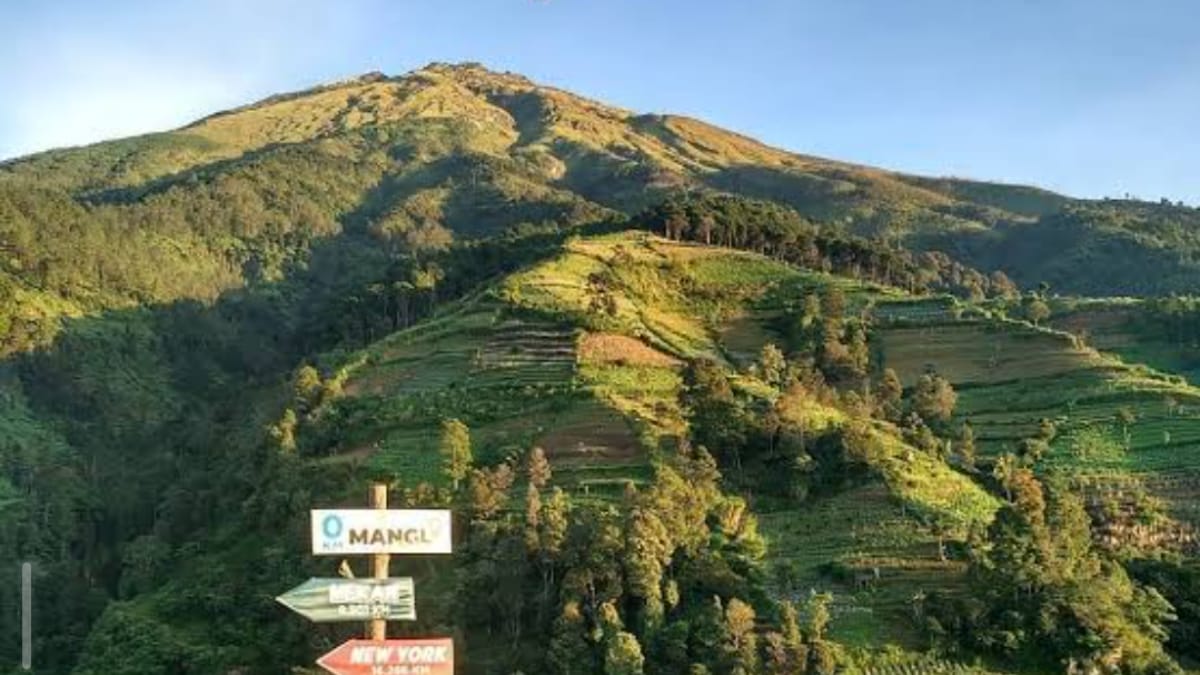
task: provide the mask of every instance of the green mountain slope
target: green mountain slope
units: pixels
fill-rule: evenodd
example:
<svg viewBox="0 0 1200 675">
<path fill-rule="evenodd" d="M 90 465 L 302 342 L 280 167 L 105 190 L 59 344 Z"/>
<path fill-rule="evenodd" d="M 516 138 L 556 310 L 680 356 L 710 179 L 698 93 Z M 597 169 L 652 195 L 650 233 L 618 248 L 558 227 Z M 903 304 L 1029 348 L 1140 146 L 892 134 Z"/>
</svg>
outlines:
<svg viewBox="0 0 1200 675">
<path fill-rule="evenodd" d="M 1032 434 L 1041 416 L 1056 420 L 1059 436 L 1036 465 L 1050 480 L 1065 477 L 1097 495 L 1148 495 L 1168 503 L 1151 534 L 1123 530 L 1125 522 L 1113 515 L 1110 546 L 1189 553 L 1197 515 L 1191 507 L 1200 454 L 1189 436 L 1200 391 L 1143 368 L 1130 367 L 1077 344 L 1062 334 L 996 317 L 946 298 L 923 299 L 895 290 L 797 269 L 757 255 L 671 241 L 636 232 L 569 240 L 561 252 L 439 311 L 434 318 L 358 350 L 323 358 L 320 394 L 291 393 L 272 429 L 286 429 L 294 484 L 276 474 L 256 500 L 354 501 L 369 477 L 385 477 L 418 505 L 443 499 L 421 484 L 447 487 L 438 450 L 439 426 L 448 417 L 469 425 L 477 466 L 524 466 L 532 447 L 542 448 L 553 472 L 542 499 L 560 487 L 579 509 L 627 504 L 630 489 L 651 493 L 681 434 L 695 433 L 695 412 L 688 408 L 688 363 L 711 359 L 757 415 L 774 409 L 787 433 L 806 436 L 817 469 L 802 495 L 772 488 L 768 475 L 783 470 L 776 455 L 719 456 L 729 491 L 747 499 L 765 546 L 755 566 L 773 598 L 803 597 L 813 588 L 832 593 L 831 639 L 863 650 L 859 664 L 872 664 L 872 651 L 889 642 L 917 652 L 926 644 L 922 626 L 911 618 L 913 596 L 965 597 L 971 594 L 967 560 L 957 551 L 972 530 L 989 522 L 1001 504 L 985 477 L 914 445 L 901 427 L 865 416 L 858 404 L 808 388 L 780 390 L 758 369 L 757 356 L 766 343 L 786 341 L 778 326 L 810 294 L 839 288 L 851 311 L 869 315 L 877 368 L 894 368 L 908 386 L 931 365 L 951 380 L 961 392 L 956 417 L 976 426 L 983 465 Z M 305 574 L 328 574 L 334 562 L 308 559 L 303 546 L 304 512 L 273 508 L 270 516 L 251 510 L 245 525 L 267 542 L 246 546 L 231 532 L 216 537 L 201 566 L 236 571 L 275 565 L 278 588 L 244 589 L 267 597 Z M 456 630 L 471 673 L 520 665 L 540 673 L 537 656 L 500 649 L 493 636 L 455 610 L 453 573 L 408 564 L 428 589 L 418 630 Z M 197 637 L 211 630 L 197 616 L 191 581 L 176 578 L 154 594 L 140 596 L 129 609 L 205 658 L 222 659 Z M 261 641 L 230 637 L 229 665 L 267 658 L 301 658 L 321 648 L 299 620 L 266 613 L 246 614 L 228 607 L 247 635 L 268 629 L 289 639 L 290 657 L 263 655 Z M 1110 455 L 1075 455 L 1079 431 L 1119 433 L 1107 424 L 1119 405 L 1151 410 L 1168 394 L 1182 403 L 1169 421 L 1140 417 L 1132 427 L 1133 444 L 1115 463 Z M 821 447 L 852 429 L 864 434 L 862 454 L 850 461 L 823 454 Z M 501 518 L 522 519 L 524 484 L 519 479 L 504 501 Z M 107 664 L 117 657 L 92 639 L 86 657 Z M 1155 434 L 1164 423 L 1178 435 L 1166 444 Z M 253 523 L 266 521 L 287 536 L 258 531 Z M 915 661 L 921 669 L 965 666 Z M 464 540 L 461 560 L 479 554 Z"/>
<path fill-rule="evenodd" d="M 307 264 L 317 242 L 355 240 L 361 245 L 407 251 L 437 248 L 453 237 L 485 235 L 522 222 L 583 223 L 614 210 L 632 214 L 672 190 L 719 190 L 780 202 L 823 226 L 949 252 L 982 269 L 1003 269 L 1029 286 L 1047 280 L 1060 290 L 1106 294 L 1188 290 L 1194 244 L 1186 233 L 1194 210 L 1112 202 L 1097 206 L 1026 187 L 946 179 L 925 179 L 781 151 L 689 118 L 632 113 L 475 65 L 433 65 L 401 77 L 369 76 L 282 96 L 205 118 L 180 130 L 14 159 L 0 165 L 0 222 L 3 226 L 2 282 L 10 294 L 24 297 L 20 310 L 7 302 L 2 309 L 7 343 L 19 349 L 53 331 L 43 317 L 149 301 L 212 297 L 243 284 L 280 278 Z M 1151 264 L 1161 272 L 1148 282 L 1143 269 Z"/>
<path fill-rule="evenodd" d="M 1176 602 L 1171 656 L 1196 659 L 1194 575 L 1197 471 L 1196 306 L 1185 298 L 1086 301 L 1015 292 L 999 268 L 1030 289 L 1159 295 L 1192 288 L 1194 209 L 1132 202 L 1085 202 L 1022 186 L 918 177 L 785 152 L 689 118 L 633 113 L 476 65 L 433 65 L 397 78 L 374 75 L 263 100 L 171 131 L 0 163 L 0 564 L 34 560 L 39 570 L 39 670 L 65 672 L 290 672 L 356 629 L 305 626 L 271 599 L 307 576 L 332 574 L 336 563 L 306 553 L 306 510 L 315 504 L 360 504 L 367 480 L 389 480 L 397 504 L 456 507 L 465 534 L 453 563 L 415 559 L 403 571 L 419 578 L 421 621 L 398 630 L 456 635 L 468 672 L 582 672 L 660 672 L 938 672 L 995 669 L 1043 672 L 1067 656 L 1142 672 L 1161 665 L 1160 608 L 1127 573 Z M 1030 576 L 1054 580 L 1013 605 L 986 592 L 1010 582 L 985 564 L 1023 528 L 1039 547 Z M 455 492 L 437 448 L 447 418 L 469 426 L 476 469 Z M 0 587 L 0 657 L 17 652 L 14 588 Z M 552 479 L 530 493 L 524 470 L 536 446 L 548 458 Z M 1042 621 L 1064 596 L 1080 608 L 1074 624 Z M 1030 316 L 1045 302 L 1054 330 L 1007 317 Z M 947 384 L 957 392 L 952 415 L 926 399 L 945 397 Z M 1111 604 L 1076 595 L 1081 589 L 1110 589 Z M 1054 641 L 1043 661 L 1020 644 Z"/>
</svg>

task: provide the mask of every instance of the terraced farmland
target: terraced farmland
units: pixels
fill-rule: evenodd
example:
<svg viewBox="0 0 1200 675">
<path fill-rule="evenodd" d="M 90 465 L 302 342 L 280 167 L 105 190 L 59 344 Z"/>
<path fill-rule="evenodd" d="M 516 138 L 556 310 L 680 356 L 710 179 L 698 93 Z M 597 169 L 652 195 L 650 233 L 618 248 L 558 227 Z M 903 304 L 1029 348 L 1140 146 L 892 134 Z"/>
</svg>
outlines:
<svg viewBox="0 0 1200 675">
<path fill-rule="evenodd" d="M 970 421 L 984 456 L 1015 450 L 1021 440 L 1035 435 L 1042 420 L 1051 420 L 1058 430 L 1049 454 L 1039 465 L 1041 471 L 1069 477 L 1099 489 L 1111 482 L 1133 481 L 1166 500 L 1173 515 L 1189 519 L 1196 518 L 1195 500 L 1199 493 L 1191 489 L 1200 471 L 1200 391 L 1176 377 L 1139 365 L 1133 365 L 1084 345 L 1072 335 L 1017 322 L 968 320 L 949 322 L 939 319 L 920 326 L 886 326 L 877 330 L 884 365 L 895 368 L 906 385 L 930 368 L 952 381 L 959 394 L 956 419 Z M 1103 451 L 1093 448 L 1097 443 L 1111 449 Z M 1127 425 L 1120 417 L 1132 416 Z"/>
<path fill-rule="evenodd" d="M 1026 329 L 1022 324 L 978 321 L 945 322 L 939 319 L 922 325 L 888 327 L 879 331 L 882 356 L 887 366 L 895 369 L 906 386 L 912 385 L 921 374 L 934 369 L 952 382 L 966 384 L 995 383 L 1027 378 L 1054 376 L 1102 365 L 1105 361 L 1097 352 L 1077 346 L 1068 335 Z"/>
<path fill-rule="evenodd" d="M 772 511 L 760 514 L 761 528 L 768 534 L 773 567 L 785 566 L 790 576 L 787 589 L 776 581 L 778 591 L 800 598 L 814 590 L 832 592 L 834 600 L 831 630 L 838 640 L 851 644 L 866 644 L 884 636 L 888 641 L 913 645 L 917 637 L 911 617 L 918 594 L 935 590 L 951 594 L 962 588 L 965 563 L 941 558 L 938 537 L 912 513 L 906 510 L 883 483 L 872 483 L 833 496 L 817 498 L 803 508 Z"/>
<path fill-rule="evenodd" d="M 585 500 L 619 500 L 626 484 L 646 481 L 663 448 L 688 430 L 679 398 L 685 361 L 703 355 L 727 367 L 739 392 L 766 400 L 778 394 L 746 369 L 764 344 L 777 339 L 771 328 L 774 318 L 799 306 L 804 296 L 834 283 L 846 294 L 847 311 L 869 317 L 876 362 L 896 370 L 907 387 L 932 368 L 952 381 L 959 394 L 957 420 L 971 420 L 984 460 L 1034 434 L 1043 418 L 1056 421 L 1058 436 L 1039 469 L 1074 481 L 1098 497 L 1147 490 L 1165 500 L 1172 515 L 1186 522 L 1200 514 L 1195 506 L 1200 477 L 1200 390 L 1148 368 L 1128 365 L 1082 343 L 1070 334 L 993 317 L 985 310 L 947 297 L 915 298 L 899 291 L 792 268 L 751 254 L 670 242 L 637 233 L 571 241 L 559 256 L 511 276 L 492 291 L 466 300 L 423 324 L 348 358 L 343 443 L 331 452 L 364 457 L 371 467 L 411 481 L 438 481 L 437 426 L 444 417 L 458 417 L 470 426 L 478 461 L 489 465 L 542 446 L 554 470 L 553 482 Z M 867 432 L 873 449 L 871 481 L 842 492 L 818 493 L 799 503 L 772 497 L 755 504 L 778 594 L 799 597 L 815 589 L 833 592 L 832 635 L 849 646 L 889 643 L 913 650 L 924 648 L 914 617 L 927 593 L 956 594 L 964 590 L 966 567 L 960 545 L 970 525 L 988 521 L 1000 503 L 970 476 L 906 444 L 889 423 L 875 423 Z M 781 417 L 815 432 L 847 423 L 846 412 L 816 400 L 802 400 L 780 409 Z M 907 653 L 898 661 L 883 661 L 879 673 L 983 672 L 951 661 L 915 660 Z M 1079 437 L 1090 433 L 1121 439 L 1119 451 L 1079 450 Z M 1123 409 L 1133 414 L 1127 449 L 1117 415 Z"/>
<path fill-rule="evenodd" d="M 1200 359 L 1194 346 L 1182 346 L 1157 330 L 1146 330 L 1146 313 L 1141 301 L 1117 299 L 1074 301 L 1070 307 L 1057 308 L 1051 321 L 1054 326 L 1062 330 L 1086 337 L 1087 341 L 1100 350 L 1118 355 L 1128 363 L 1142 363 L 1163 371 L 1185 376 L 1193 385 L 1200 385 Z"/>
</svg>

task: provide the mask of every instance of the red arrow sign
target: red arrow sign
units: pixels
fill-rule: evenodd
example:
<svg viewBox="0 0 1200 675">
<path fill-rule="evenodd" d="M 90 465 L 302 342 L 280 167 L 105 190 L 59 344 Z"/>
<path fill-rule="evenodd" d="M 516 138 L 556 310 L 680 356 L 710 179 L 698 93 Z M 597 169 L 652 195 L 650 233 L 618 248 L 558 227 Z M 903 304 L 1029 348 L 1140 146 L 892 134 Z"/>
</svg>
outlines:
<svg viewBox="0 0 1200 675">
<path fill-rule="evenodd" d="M 354 639 L 346 642 L 318 660 L 317 664 L 335 675 L 453 675 L 453 641 L 449 639 L 398 639 L 379 641 Z"/>
</svg>

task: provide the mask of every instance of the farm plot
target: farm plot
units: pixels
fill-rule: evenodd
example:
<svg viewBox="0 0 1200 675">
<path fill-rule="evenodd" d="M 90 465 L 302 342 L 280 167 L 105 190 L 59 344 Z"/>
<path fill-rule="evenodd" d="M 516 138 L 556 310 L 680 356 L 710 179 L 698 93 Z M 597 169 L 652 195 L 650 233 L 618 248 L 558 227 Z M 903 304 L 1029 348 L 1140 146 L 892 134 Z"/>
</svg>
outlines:
<svg viewBox="0 0 1200 675">
<path fill-rule="evenodd" d="M 1098 353 L 1076 346 L 1069 336 L 1026 328 L 1018 324 L 961 322 L 936 324 L 913 327 L 902 326 L 882 328 L 876 332 L 884 364 L 897 372 L 905 386 L 910 386 L 924 373 L 932 369 L 956 384 L 1002 382 L 1062 374 L 1103 364 L 1105 360 Z"/>
<path fill-rule="evenodd" d="M 925 592 L 957 593 L 962 591 L 965 563 L 953 559 L 953 552 L 947 549 L 947 559 L 943 561 L 937 535 L 901 506 L 884 484 L 875 482 L 830 497 L 817 497 L 795 507 L 760 514 L 760 529 L 768 540 L 771 569 L 776 570 L 776 592 L 800 598 L 812 590 L 833 592 L 834 602 L 831 630 L 837 639 L 853 644 L 875 641 L 880 637 L 903 644 L 915 645 L 919 636 L 911 620 L 914 594 Z"/>
</svg>

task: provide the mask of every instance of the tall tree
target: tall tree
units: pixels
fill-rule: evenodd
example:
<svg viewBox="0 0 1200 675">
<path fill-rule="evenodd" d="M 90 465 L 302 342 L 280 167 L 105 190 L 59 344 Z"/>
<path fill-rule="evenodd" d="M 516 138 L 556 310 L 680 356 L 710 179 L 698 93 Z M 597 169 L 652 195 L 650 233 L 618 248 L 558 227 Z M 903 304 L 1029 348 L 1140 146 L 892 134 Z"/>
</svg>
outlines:
<svg viewBox="0 0 1200 675">
<path fill-rule="evenodd" d="M 726 658 L 730 673 L 741 675 L 749 675 L 758 671 L 758 660 L 757 637 L 755 633 L 756 614 L 753 607 L 737 598 L 732 598 L 725 608 Z"/>
<path fill-rule="evenodd" d="M 964 421 L 960 428 L 957 447 L 959 457 L 964 467 L 973 470 L 975 469 L 977 454 L 975 436 L 973 428 L 968 421 Z"/>
<path fill-rule="evenodd" d="M 549 482 L 552 476 L 552 471 L 551 466 L 545 455 L 544 449 L 536 445 L 530 452 L 529 458 L 527 464 L 527 476 L 530 483 L 538 489 L 544 488 Z"/>
<path fill-rule="evenodd" d="M 773 386 L 781 386 L 787 364 L 782 351 L 773 343 L 767 343 L 761 348 L 757 364 L 761 375 L 764 381 Z"/>
<path fill-rule="evenodd" d="M 443 473 L 451 482 L 454 490 L 457 491 L 462 481 L 470 474 L 473 462 L 473 458 L 469 427 L 458 419 L 447 419 L 442 422 L 438 449 L 443 461 Z"/>
<path fill-rule="evenodd" d="M 903 385 L 894 368 L 885 368 L 876 389 L 881 413 L 884 419 L 898 423 L 902 416 Z"/>
</svg>

